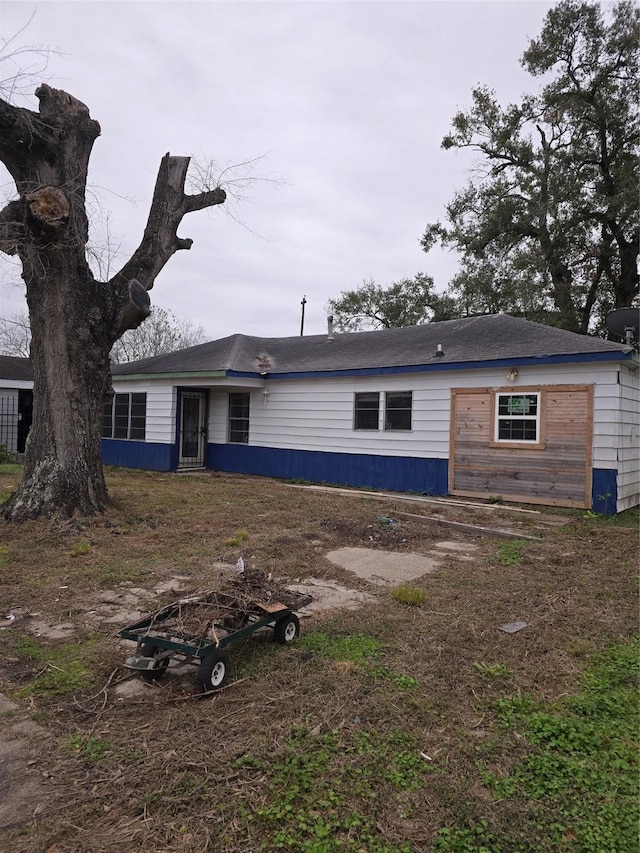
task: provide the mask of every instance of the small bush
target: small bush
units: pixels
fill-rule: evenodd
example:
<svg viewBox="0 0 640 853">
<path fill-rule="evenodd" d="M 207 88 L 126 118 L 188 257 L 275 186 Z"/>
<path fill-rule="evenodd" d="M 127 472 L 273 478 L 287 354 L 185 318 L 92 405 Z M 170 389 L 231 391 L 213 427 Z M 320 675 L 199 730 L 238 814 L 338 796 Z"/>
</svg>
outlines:
<svg viewBox="0 0 640 853">
<path fill-rule="evenodd" d="M 0 465 L 10 464 L 15 463 L 16 460 L 14 454 L 10 453 L 7 448 L 6 444 L 0 444 Z"/>
<path fill-rule="evenodd" d="M 233 536 L 226 540 L 226 545 L 230 547 L 238 546 L 244 542 L 248 536 L 248 532 L 244 529 L 240 529 L 242 530 L 237 531 Z"/>
</svg>

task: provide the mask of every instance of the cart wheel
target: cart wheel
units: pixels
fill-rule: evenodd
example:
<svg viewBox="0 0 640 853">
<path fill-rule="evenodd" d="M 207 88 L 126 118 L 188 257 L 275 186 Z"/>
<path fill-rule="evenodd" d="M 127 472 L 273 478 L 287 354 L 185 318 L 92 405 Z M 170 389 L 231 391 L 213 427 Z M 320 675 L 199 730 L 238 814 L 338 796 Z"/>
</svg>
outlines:
<svg viewBox="0 0 640 853">
<path fill-rule="evenodd" d="M 298 618 L 294 613 L 290 613 L 276 622 L 273 631 L 273 637 L 275 641 L 281 644 L 289 643 L 298 637 L 300 633 L 300 623 Z"/>
<path fill-rule="evenodd" d="M 214 649 L 203 658 L 199 666 L 196 680 L 197 684 L 203 692 L 208 692 L 217 690 L 224 686 L 230 675 L 230 660 L 227 653 L 219 649 Z"/>
<path fill-rule="evenodd" d="M 148 681 L 153 681 L 158 680 L 164 676 L 169 664 L 169 656 L 156 661 L 154 668 L 140 671 L 141 676 Z M 145 643 L 140 648 L 140 654 L 146 657 L 156 657 L 166 650 L 151 643 Z"/>
</svg>

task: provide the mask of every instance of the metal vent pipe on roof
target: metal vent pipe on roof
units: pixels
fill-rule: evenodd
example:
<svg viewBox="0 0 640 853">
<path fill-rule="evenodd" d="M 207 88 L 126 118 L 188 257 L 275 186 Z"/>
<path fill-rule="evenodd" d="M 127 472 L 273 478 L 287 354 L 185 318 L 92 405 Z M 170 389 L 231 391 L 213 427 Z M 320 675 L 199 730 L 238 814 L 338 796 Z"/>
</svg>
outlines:
<svg viewBox="0 0 640 853">
<path fill-rule="evenodd" d="M 334 341 L 333 320 L 333 315 L 329 315 L 327 319 L 328 333 L 327 341 Z"/>
</svg>

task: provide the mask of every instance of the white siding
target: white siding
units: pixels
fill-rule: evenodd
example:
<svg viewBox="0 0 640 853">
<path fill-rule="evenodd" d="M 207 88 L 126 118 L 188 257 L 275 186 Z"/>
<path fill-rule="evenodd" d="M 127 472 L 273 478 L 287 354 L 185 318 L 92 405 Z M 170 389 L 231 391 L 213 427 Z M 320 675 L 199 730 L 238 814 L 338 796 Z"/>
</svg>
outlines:
<svg viewBox="0 0 640 853">
<path fill-rule="evenodd" d="M 618 512 L 637 505 L 640 501 L 640 379 L 638 370 L 632 370 L 625 366 L 620 371 L 620 426 L 618 446 Z"/>
<path fill-rule="evenodd" d="M 448 459 L 449 455 L 451 389 L 455 387 L 476 388 L 520 387 L 587 384 L 594 386 L 593 419 L 593 467 L 618 471 L 618 511 L 639 502 L 640 461 L 639 450 L 640 392 L 638 388 L 638 371 L 615 362 L 519 367 L 517 379 L 512 384 L 507 381 L 508 367 L 464 371 L 446 370 L 425 374 L 410 373 L 375 377 L 291 379 L 268 379 L 264 386 L 256 379 L 221 380 L 210 392 L 208 442 L 227 443 L 228 392 L 247 391 L 251 392 L 249 445 L 302 450 Z M 359 392 L 413 391 L 412 431 L 357 431 L 353 429 L 354 395 Z M 166 379 L 147 382 L 141 380 L 113 382 L 117 391 L 147 391 L 147 441 L 172 444 L 175 440 L 177 386 L 203 388 L 203 382 L 196 378 L 171 385 Z M 383 420 L 384 396 L 381 392 L 381 425 Z"/>
<path fill-rule="evenodd" d="M 267 381 L 269 395 L 265 401 L 261 389 L 251 392 L 250 445 L 293 449 L 417 456 L 427 458 L 449 458 L 450 391 L 452 387 L 503 387 L 507 386 L 507 367 L 490 370 L 446 371 L 424 374 L 406 374 L 375 377 L 275 380 Z M 620 403 L 618 376 L 619 364 L 607 365 L 563 365 L 533 368 L 521 368 L 512 388 L 551 385 L 594 384 L 593 467 L 617 468 L 617 414 Z M 358 392 L 413 391 L 412 431 L 354 431 L 353 426 L 354 395 Z M 227 390 L 212 393 L 208 440 L 218 443 L 226 442 Z"/>
</svg>

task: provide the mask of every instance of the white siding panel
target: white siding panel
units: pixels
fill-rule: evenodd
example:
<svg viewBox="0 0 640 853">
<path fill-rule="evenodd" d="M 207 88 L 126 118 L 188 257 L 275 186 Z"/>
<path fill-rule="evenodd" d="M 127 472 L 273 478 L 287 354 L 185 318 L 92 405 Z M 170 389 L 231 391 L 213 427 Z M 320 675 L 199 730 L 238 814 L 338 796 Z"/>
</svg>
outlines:
<svg viewBox="0 0 640 853">
<path fill-rule="evenodd" d="M 226 442 L 227 436 L 228 396 L 228 392 L 211 392 L 210 397 L 208 435 L 208 442 L 221 444 Z M 255 393 L 252 397 L 250 407 L 250 435 L 252 430 L 252 420 L 257 396 Z M 260 403 L 262 403 L 262 396 L 260 393 Z"/>
<path fill-rule="evenodd" d="M 402 455 L 431 458 L 449 458 L 450 391 L 452 387 L 505 387 L 508 367 L 487 370 L 434 372 L 430 374 L 406 374 L 374 377 L 274 380 L 267 381 L 269 395 L 265 401 L 261 389 L 251 390 L 249 444 L 257 446 L 307 450 L 334 451 L 369 454 Z M 521 367 L 512 388 L 564 384 L 594 384 L 594 467 L 616 468 L 620 401 L 619 364 L 606 365 L 556 365 L 535 368 Z M 407 432 L 378 430 L 357 431 L 353 429 L 354 393 L 377 391 L 381 394 L 381 426 L 383 421 L 384 391 L 413 391 L 412 430 Z M 216 443 L 226 443 L 228 394 L 226 390 L 212 392 L 209 421 L 209 440 Z"/>
<path fill-rule="evenodd" d="M 618 491 L 618 512 L 637 505 L 640 501 L 640 382 L 639 371 L 623 366 L 620 371 L 620 385 L 621 409 L 619 434 Z"/>
<path fill-rule="evenodd" d="M 521 388 L 534 386 L 589 384 L 594 386 L 593 468 L 618 469 L 619 499 L 628 506 L 638 501 L 640 473 L 639 447 L 640 396 L 637 371 L 614 362 L 610 364 L 555 365 L 518 368 L 518 377 L 512 384 L 507 381 L 508 367 L 467 371 L 445 370 L 427 374 L 405 374 L 370 377 L 267 380 L 268 397 L 263 396 L 263 386 L 256 387 L 256 380 L 234 380 L 234 385 L 210 389 L 209 442 L 225 443 L 227 439 L 228 391 L 250 391 L 250 426 L 249 441 L 250 445 L 291 449 L 346 452 L 363 454 L 408 455 L 425 458 L 448 458 L 450 434 L 450 397 L 452 388 Z M 409 391 L 413 393 L 412 430 L 407 432 L 378 430 L 357 431 L 353 429 L 354 394 L 360 392 L 380 391 L 381 409 L 379 422 L 383 425 L 384 391 Z M 115 391 L 147 391 L 147 441 L 172 444 L 175 440 L 176 388 L 165 380 L 120 382 L 115 379 Z M 202 382 L 194 378 L 179 384 L 202 388 Z"/>
</svg>

